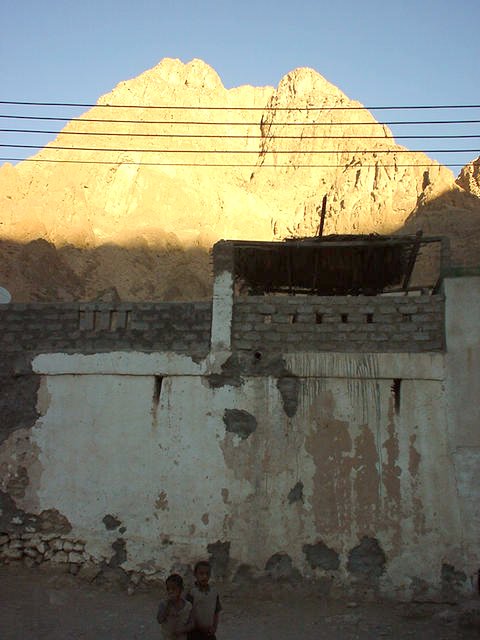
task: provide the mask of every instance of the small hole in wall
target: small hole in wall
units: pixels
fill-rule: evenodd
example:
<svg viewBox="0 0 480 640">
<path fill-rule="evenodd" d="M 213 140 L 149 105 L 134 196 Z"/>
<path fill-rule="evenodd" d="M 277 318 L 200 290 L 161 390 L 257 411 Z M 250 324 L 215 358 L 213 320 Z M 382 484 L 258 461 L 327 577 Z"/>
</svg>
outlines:
<svg viewBox="0 0 480 640">
<path fill-rule="evenodd" d="M 394 397 L 394 404 L 395 414 L 399 414 L 400 410 L 401 394 L 400 396 L 401 388 L 401 384 L 402 380 L 400 379 L 393 379 L 392 385 L 391 390 L 392 388 L 392 393 Z"/>
<path fill-rule="evenodd" d="M 366 316 L 366 323 L 373 323 L 373 313 L 367 313 Z"/>
<path fill-rule="evenodd" d="M 344 313 L 345 314 L 341 314 L 341 322 L 343 323 L 347 323 L 348 321 L 348 314 Z"/>
<path fill-rule="evenodd" d="M 288 319 L 290 324 L 293 324 L 297 322 L 297 314 L 289 314 Z"/>
<path fill-rule="evenodd" d="M 322 324 L 323 320 L 323 314 L 318 312 L 315 315 L 315 320 L 316 324 Z"/>
<path fill-rule="evenodd" d="M 115 310 L 111 310 L 109 316 L 109 329 L 113 331 L 117 329 L 118 325 L 118 311 Z"/>
<path fill-rule="evenodd" d="M 262 353 L 258 351 L 257 350 L 254 354 L 254 359 L 257 360 L 261 360 L 262 358 Z"/>
<path fill-rule="evenodd" d="M 101 325 L 101 311 L 97 310 L 96 309 L 93 313 L 93 323 L 94 329 L 99 329 Z"/>
<path fill-rule="evenodd" d="M 161 391 L 162 387 L 163 377 L 159 376 L 155 376 L 154 386 L 153 397 L 153 402 L 156 407 L 159 403 L 160 401 Z"/>
<path fill-rule="evenodd" d="M 402 321 L 405 322 L 412 322 L 412 314 L 402 314 Z"/>
</svg>

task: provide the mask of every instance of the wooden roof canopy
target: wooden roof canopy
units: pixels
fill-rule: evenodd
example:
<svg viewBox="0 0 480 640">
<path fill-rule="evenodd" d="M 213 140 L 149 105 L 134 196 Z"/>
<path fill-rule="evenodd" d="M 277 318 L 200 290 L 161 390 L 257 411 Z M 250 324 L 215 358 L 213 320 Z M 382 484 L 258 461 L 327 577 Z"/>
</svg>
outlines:
<svg viewBox="0 0 480 640">
<path fill-rule="evenodd" d="M 416 259 L 422 245 L 435 242 L 443 244 L 443 237 L 424 237 L 420 231 L 416 236 L 344 235 L 333 235 L 300 239 L 289 239 L 282 242 L 228 241 L 233 247 L 233 267 L 235 279 L 243 291 L 250 295 L 260 295 L 267 293 L 313 294 L 326 296 L 337 295 L 376 295 L 381 293 L 408 290 Z M 432 293 L 436 288 L 438 282 L 432 285 Z"/>
</svg>

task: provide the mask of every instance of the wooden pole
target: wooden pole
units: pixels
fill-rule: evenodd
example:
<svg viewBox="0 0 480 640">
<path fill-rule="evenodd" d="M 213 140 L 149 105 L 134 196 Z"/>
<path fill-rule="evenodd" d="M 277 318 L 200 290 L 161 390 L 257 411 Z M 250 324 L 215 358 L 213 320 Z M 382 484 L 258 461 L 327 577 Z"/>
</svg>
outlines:
<svg viewBox="0 0 480 640">
<path fill-rule="evenodd" d="M 320 222 L 318 236 L 322 238 L 324 227 L 325 218 L 326 212 L 327 196 L 326 194 L 323 198 L 322 205 Z"/>
</svg>

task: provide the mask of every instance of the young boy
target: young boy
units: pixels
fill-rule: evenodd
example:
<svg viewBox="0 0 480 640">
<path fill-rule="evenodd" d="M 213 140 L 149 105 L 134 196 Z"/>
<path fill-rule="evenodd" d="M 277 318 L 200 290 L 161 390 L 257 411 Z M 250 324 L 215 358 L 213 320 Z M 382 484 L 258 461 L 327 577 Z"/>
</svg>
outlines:
<svg viewBox="0 0 480 640">
<path fill-rule="evenodd" d="M 219 614 L 222 608 L 217 590 L 209 584 L 211 569 L 208 561 L 198 561 L 194 568 L 195 584 L 186 597 L 187 601 L 191 602 L 193 607 L 192 611 L 193 629 L 188 635 L 188 640 L 216 640 L 215 634 L 218 626 Z"/>
<path fill-rule="evenodd" d="M 157 615 L 157 621 L 162 625 L 161 634 L 162 640 L 187 640 L 187 634 L 193 627 L 191 618 L 192 610 L 192 605 L 182 597 L 183 587 L 183 580 L 181 576 L 177 574 L 171 574 L 166 580 L 167 599 L 160 602 Z"/>
</svg>

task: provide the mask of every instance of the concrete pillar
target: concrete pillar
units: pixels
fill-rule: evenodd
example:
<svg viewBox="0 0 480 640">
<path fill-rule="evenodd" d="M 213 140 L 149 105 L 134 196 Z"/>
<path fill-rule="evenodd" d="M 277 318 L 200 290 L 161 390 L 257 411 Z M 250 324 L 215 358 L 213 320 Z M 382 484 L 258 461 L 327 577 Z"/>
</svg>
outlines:
<svg viewBox="0 0 480 640">
<path fill-rule="evenodd" d="M 462 538 L 459 542 L 464 550 L 464 571 L 471 581 L 473 591 L 477 588 L 476 583 L 480 566 L 480 492 L 479 488 L 480 466 L 480 276 L 448 278 L 443 281 L 446 300 L 446 378 L 445 383 L 450 455 L 454 465 L 461 524 Z"/>
<path fill-rule="evenodd" d="M 234 284 L 234 247 L 232 242 L 226 241 L 220 241 L 215 244 L 213 250 L 213 268 L 214 274 L 213 297 L 212 316 L 211 339 L 211 353 L 223 353 L 231 351 L 231 339 L 233 308 Z"/>
</svg>

